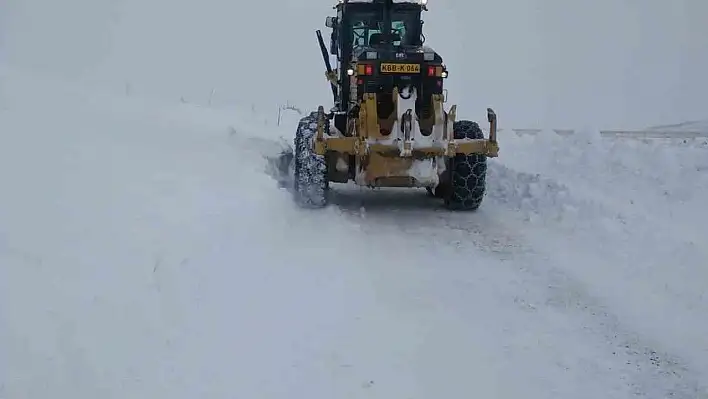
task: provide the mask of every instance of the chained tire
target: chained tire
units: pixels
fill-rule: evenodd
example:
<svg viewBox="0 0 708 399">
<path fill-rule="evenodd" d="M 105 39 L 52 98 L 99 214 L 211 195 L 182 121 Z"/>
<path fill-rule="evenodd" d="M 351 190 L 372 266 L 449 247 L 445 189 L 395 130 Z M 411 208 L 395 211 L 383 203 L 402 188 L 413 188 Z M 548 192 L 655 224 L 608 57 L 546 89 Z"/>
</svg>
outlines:
<svg viewBox="0 0 708 399">
<path fill-rule="evenodd" d="M 294 140 L 295 154 L 294 153 L 293 193 L 296 204 L 304 208 L 322 208 L 328 204 L 329 190 L 329 182 L 327 178 L 327 167 L 325 157 L 314 153 L 312 144 L 317 130 L 318 112 L 312 112 L 311 114 L 302 118 L 299 123 Z M 325 118 L 326 128 L 329 121 Z"/>
<path fill-rule="evenodd" d="M 453 210 L 460 210 L 473 211 L 478 209 L 482 203 L 486 191 L 487 156 L 480 154 L 463 155 L 459 154 L 449 159 L 448 163 L 449 177 L 448 184 L 444 188 L 444 192 L 440 194 L 444 199 L 446 208 Z M 455 139 L 484 139 L 484 135 L 479 125 L 475 122 L 465 120 L 455 121 L 453 127 Z"/>
</svg>

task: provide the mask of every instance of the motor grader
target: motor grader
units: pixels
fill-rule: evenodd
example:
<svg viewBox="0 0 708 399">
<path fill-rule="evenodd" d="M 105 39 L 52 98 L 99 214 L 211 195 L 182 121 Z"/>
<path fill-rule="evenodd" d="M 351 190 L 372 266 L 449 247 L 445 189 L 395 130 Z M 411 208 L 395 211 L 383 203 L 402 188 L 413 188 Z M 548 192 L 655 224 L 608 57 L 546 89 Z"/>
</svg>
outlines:
<svg viewBox="0 0 708 399">
<path fill-rule="evenodd" d="M 481 204 L 485 193 L 487 157 L 497 157 L 499 149 L 496 138 L 496 113 L 490 108 L 486 109 L 490 126 L 488 140 L 476 122 L 456 119 L 456 105 L 446 111 L 443 106 L 446 101 L 445 81 L 450 73 L 440 55 L 424 44 L 422 12 L 427 10 L 427 0 L 339 0 L 335 6 L 336 16 L 326 17 L 325 26 L 332 29 L 328 49 L 319 29 L 316 33 L 326 68 L 325 75 L 331 86 L 334 105 L 327 113 L 323 106 L 300 120 L 294 139 L 294 149 L 281 157 L 283 173 L 290 173 L 291 190 L 298 205 L 309 208 L 325 207 L 328 203 L 331 183 L 346 183 L 352 181 L 361 186 L 374 187 L 409 187 L 425 188 L 430 195 L 441 199 L 450 210 L 476 210 Z M 336 56 L 335 69 L 331 65 L 330 56 Z"/>
</svg>

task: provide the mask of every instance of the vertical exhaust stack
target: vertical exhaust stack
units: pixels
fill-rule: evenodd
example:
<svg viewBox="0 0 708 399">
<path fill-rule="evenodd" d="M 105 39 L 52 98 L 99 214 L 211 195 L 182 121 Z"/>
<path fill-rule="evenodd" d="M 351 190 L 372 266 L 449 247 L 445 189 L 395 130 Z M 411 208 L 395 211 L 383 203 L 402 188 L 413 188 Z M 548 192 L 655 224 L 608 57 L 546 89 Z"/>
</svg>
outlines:
<svg viewBox="0 0 708 399">
<path fill-rule="evenodd" d="M 337 78 L 332 69 L 327 49 L 322 36 L 321 30 L 317 30 L 316 32 L 319 44 L 323 58 L 326 68 L 326 76 L 330 83 L 331 88 L 333 96 L 333 101 L 336 102 L 337 98 L 338 90 L 336 81 Z"/>
</svg>

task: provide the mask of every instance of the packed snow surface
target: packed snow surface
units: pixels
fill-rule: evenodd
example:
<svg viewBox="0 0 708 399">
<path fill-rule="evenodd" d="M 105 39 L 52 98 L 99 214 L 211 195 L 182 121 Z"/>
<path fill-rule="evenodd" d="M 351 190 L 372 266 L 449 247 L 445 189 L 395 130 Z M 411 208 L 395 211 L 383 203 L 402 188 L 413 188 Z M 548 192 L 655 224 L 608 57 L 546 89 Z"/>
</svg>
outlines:
<svg viewBox="0 0 708 399">
<path fill-rule="evenodd" d="M 488 196 L 477 213 L 448 213 L 422 190 L 368 190 L 336 185 L 333 205 L 321 211 L 301 211 L 265 172 L 265 156 L 277 153 L 279 136 L 292 137 L 297 116 L 277 127 L 272 118 L 237 109 L 215 109 L 196 104 L 166 103 L 58 83 L 4 69 L 0 117 L 0 398 L 456 398 L 708 398 L 708 216 L 702 211 L 708 198 L 708 147 L 701 140 L 669 142 L 604 139 L 592 131 L 567 138 L 544 132 L 536 136 L 501 136 L 501 157 L 490 161 Z"/>
</svg>

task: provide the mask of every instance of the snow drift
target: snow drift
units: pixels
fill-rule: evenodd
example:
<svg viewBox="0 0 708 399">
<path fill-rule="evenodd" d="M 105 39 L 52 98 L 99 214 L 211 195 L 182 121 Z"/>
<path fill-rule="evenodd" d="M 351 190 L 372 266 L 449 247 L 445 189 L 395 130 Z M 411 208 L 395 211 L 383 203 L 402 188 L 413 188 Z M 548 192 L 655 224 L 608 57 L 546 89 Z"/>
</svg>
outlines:
<svg viewBox="0 0 708 399">
<path fill-rule="evenodd" d="M 299 211 L 266 173 L 264 156 L 277 150 L 280 136 L 292 137 L 292 120 L 275 127 L 271 117 L 233 108 L 218 109 L 123 96 L 3 70 L 4 87 L 0 115 L 0 177 L 3 181 L 0 220 L 0 397 L 271 397 L 404 397 L 459 396 L 461 392 L 501 398 L 536 397 L 706 397 L 706 310 L 706 231 L 699 207 L 705 200 L 705 145 L 671 145 L 603 139 L 593 133 L 563 139 L 550 134 L 533 137 L 502 137 L 502 157 L 490 161 L 489 191 L 481 211 L 471 214 L 450 214 L 421 190 L 366 190 L 338 186 L 333 207 L 316 212 Z"/>
</svg>

